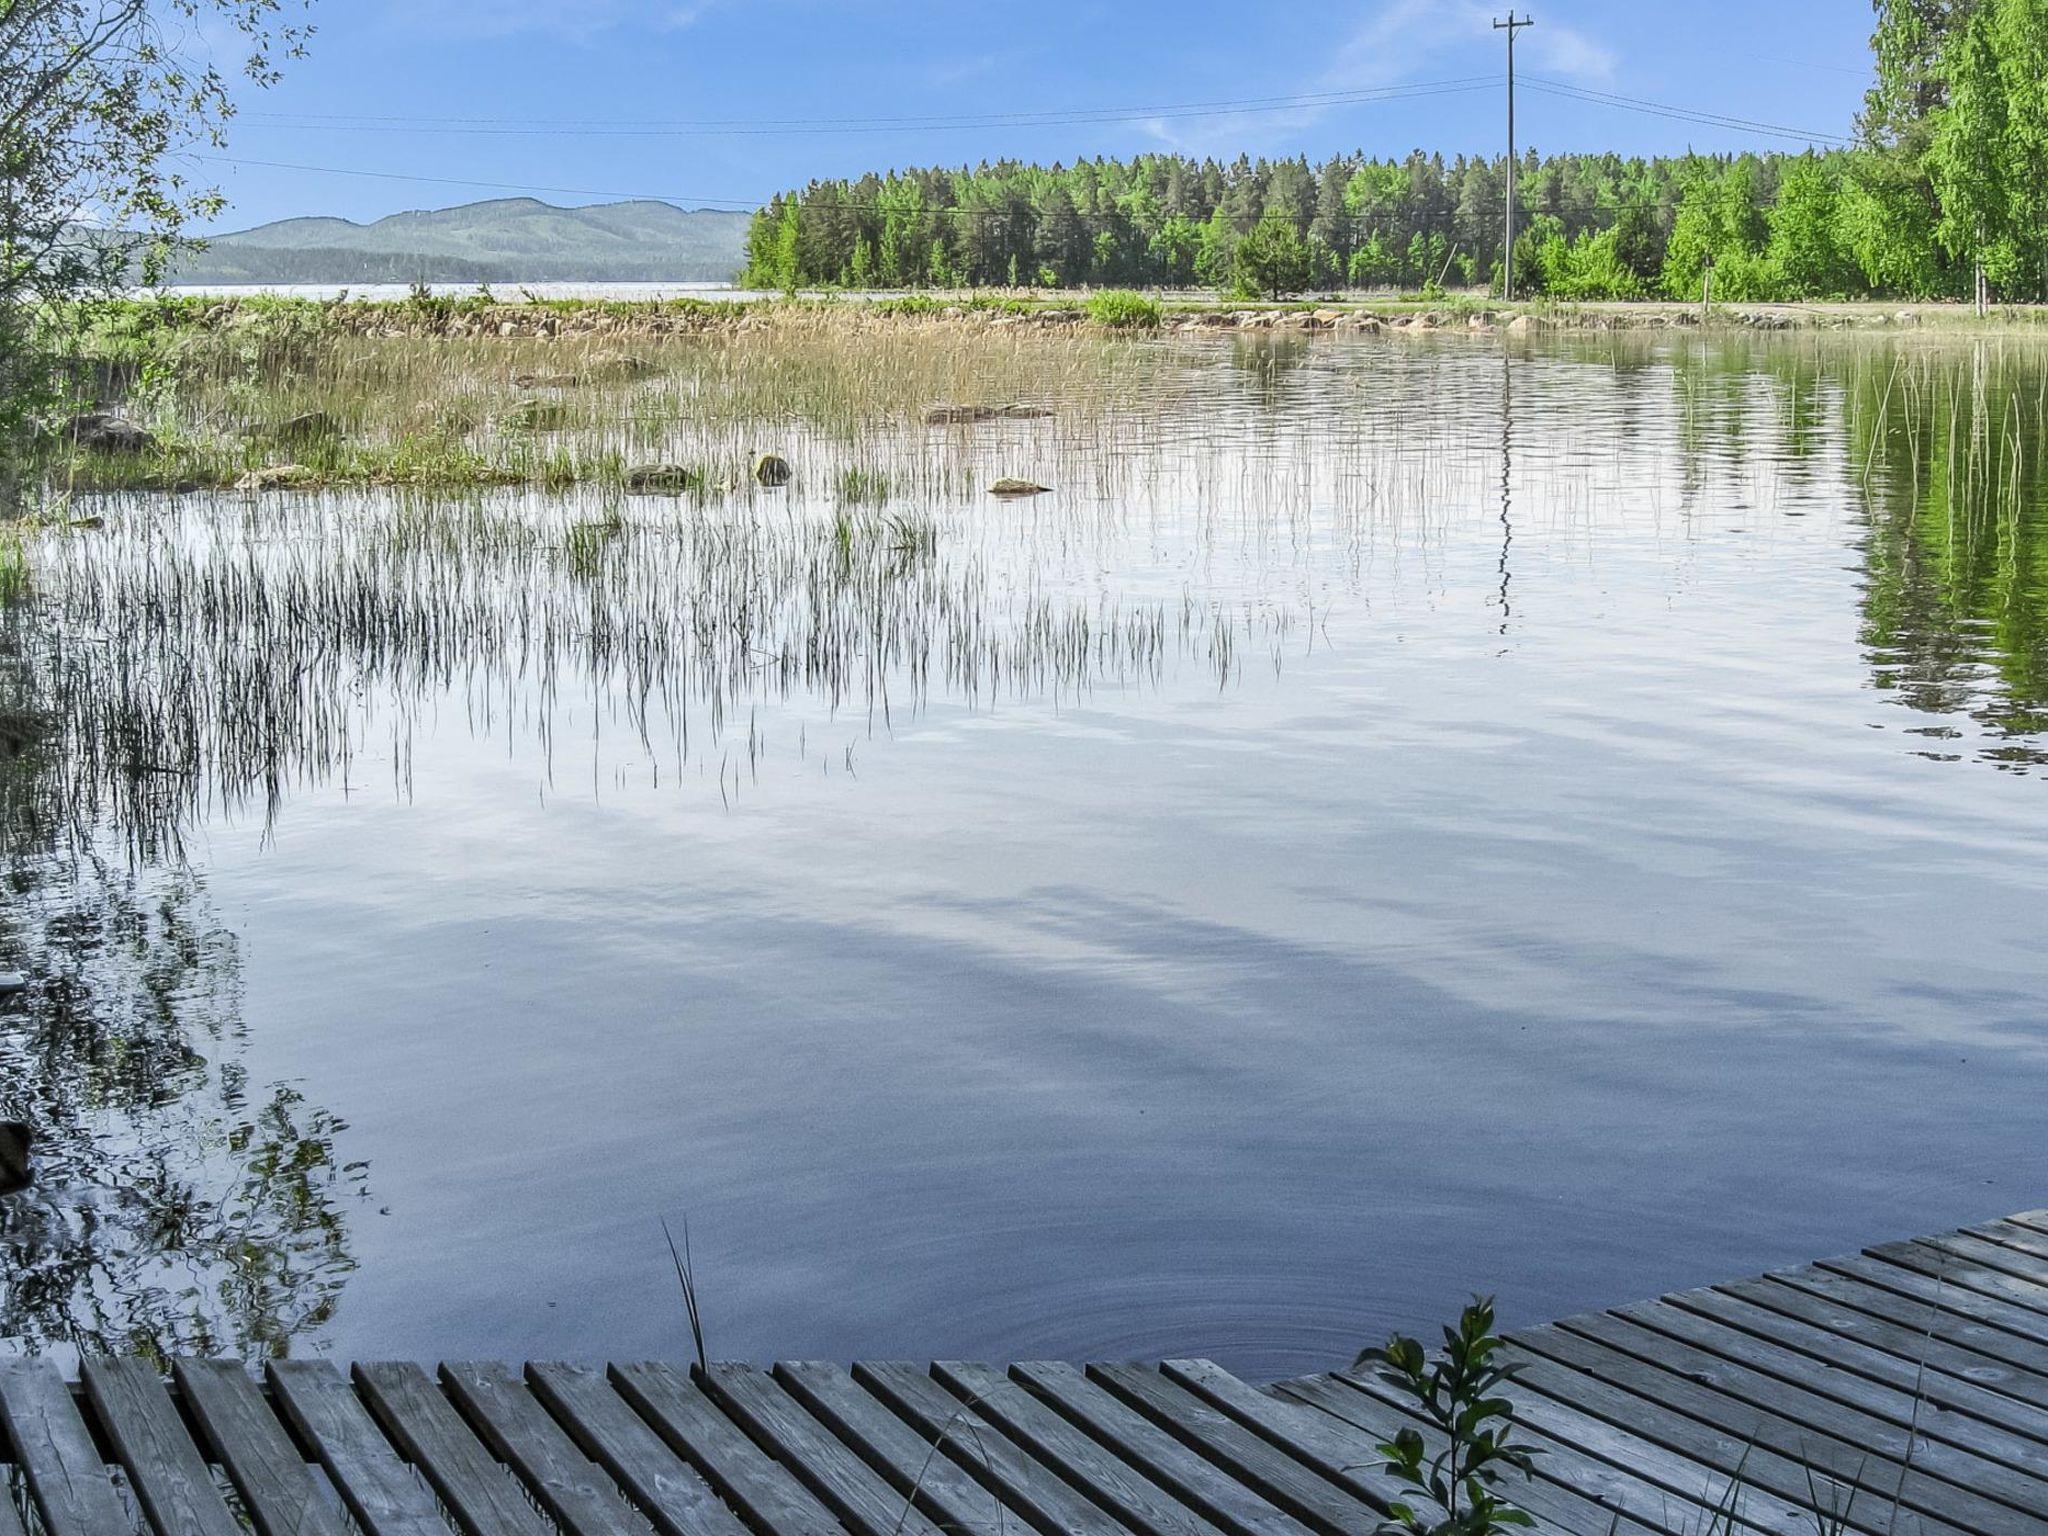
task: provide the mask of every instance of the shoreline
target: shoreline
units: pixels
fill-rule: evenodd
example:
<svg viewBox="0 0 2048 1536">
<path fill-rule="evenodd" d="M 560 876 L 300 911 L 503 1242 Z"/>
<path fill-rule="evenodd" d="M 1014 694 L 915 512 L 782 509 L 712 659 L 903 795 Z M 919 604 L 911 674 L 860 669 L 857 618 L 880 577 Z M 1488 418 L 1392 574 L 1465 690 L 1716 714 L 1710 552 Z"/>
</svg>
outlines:
<svg viewBox="0 0 2048 1536">
<path fill-rule="evenodd" d="M 1283 331 L 1363 334 L 1592 335 L 1625 332 L 2048 335 L 2048 306 L 2003 306 L 1980 318 L 1968 304 L 1839 302 L 1702 305 L 1655 301 L 1564 303 L 1543 300 L 1506 304 L 1470 296 L 1345 296 L 1269 301 L 1228 300 L 1200 295 L 1146 294 L 1158 310 L 1157 324 L 1114 326 L 1090 317 L 1088 293 L 1019 295 L 984 291 L 975 293 L 644 298 L 450 296 L 321 299 L 263 293 L 132 297 L 114 300 L 114 311 L 152 315 L 178 329 L 230 329 L 241 317 L 290 310 L 319 313 L 337 334 L 382 338 L 543 340 L 599 336 L 679 336 L 759 329 L 771 324 L 839 322 L 972 325 L 982 329 L 1077 330 L 1123 335 Z"/>
</svg>

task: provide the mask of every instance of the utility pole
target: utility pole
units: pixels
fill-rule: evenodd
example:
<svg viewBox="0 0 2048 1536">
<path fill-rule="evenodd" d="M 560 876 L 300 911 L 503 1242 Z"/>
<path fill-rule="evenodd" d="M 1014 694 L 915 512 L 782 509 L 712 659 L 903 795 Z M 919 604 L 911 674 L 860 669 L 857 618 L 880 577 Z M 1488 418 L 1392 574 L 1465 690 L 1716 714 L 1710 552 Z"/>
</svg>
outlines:
<svg viewBox="0 0 2048 1536">
<path fill-rule="evenodd" d="M 1503 296 L 1504 302 L 1512 302 L 1514 297 L 1514 247 L 1516 231 L 1515 198 L 1517 159 L 1515 124 L 1515 40 L 1518 32 L 1535 24 L 1533 17 L 1517 18 L 1512 8 L 1507 19 L 1493 21 L 1494 29 L 1507 34 L 1507 109 L 1508 143 L 1506 189 L 1506 235 Z"/>
</svg>

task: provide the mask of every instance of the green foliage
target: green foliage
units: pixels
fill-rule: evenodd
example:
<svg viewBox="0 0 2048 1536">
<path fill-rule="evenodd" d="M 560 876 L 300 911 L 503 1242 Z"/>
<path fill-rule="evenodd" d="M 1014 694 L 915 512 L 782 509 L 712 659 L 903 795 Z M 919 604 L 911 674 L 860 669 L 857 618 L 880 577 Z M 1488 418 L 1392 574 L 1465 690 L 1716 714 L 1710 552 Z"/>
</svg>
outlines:
<svg viewBox="0 0 2048 1536">
<path fill-rule="evenodd" d="M 1154 330 L 1162 324 L 1163 310 L 1157 301 L 1139 293 L 1126 290 L 1110 290 L 1091 296 L 1086 306 L 1090 320 L 1099 326 L 1117 330 Z"/>
<path fill-rule="evenodd" d="M 19 537 L 11 534 L 0 535 L 0 609 L 14 606 L 26 599 L 30 591 L 30 582 L 26 552 Z"/>
<path fill-rule="evenodd" d="M 1443 1329 L 1444 1349 L 1432 1360 L 1416 1340 L 1396 1335 L 1385 1348 L 1362 1352 L 1355 1368 L 1376 1367 L 1379 1378 L 1413 1404 L 1413 1410 L 1434 1430 L 1430 1439 L 1409 1427 L 1378 1449 L 1387 1459 L 1386 1472 L 1420 1497 L 1391 1505 L 1392 1519 L 1380 1526 L 1381 1536 L 1491 1536 L 1534 1523 L 1497 1492 L 1505 1471 L 1531 1476 L 1537 1449 L 1513 1442 L 1512 1403 L 1501 1394 L 1520 1368 L 1493 1363 L 1503 1341 L 1494 1333 L 1495 1313 L 1492 1300 L 1475 1298 L 1454 1326 Z"/>
<path fill-rule="evenodd" d="M 1677 210 L 1664 261 L 1662 285 L 1668 297 L 1683 300 L 1699 297 L 1707 268 L 1716 270 L 1715 294 L 1730 299 L 1775 298 L 1764 251 L 1768 233 L 1760 192 L 1760 169 L 1755 159 L 1747 157 L 1723 164 L 1698 157 L 1686 162 L 1679 173 Z"/>
<path fill-rule="evenodd" d="M 1862 288 L 1861 273 L 1844 236 L 1842 220 L 1845 166 L 1839 157 L 1806 156 L 1789 163 L 1781 174 L 1777 202 L 1767 215 L 1766 260 L 1783 291 L 1805 297 L 1841 298 Z"/>
<path fill-rule="evenodd" d="M 1286 217 L 1276 214 L 1266 216 L 1238 242 L 1231 256 L 1231 292 L 1238 297 L 1279 299 L 1309 286 L 1314 275 L 1310 246 Z"/>
<path fill-rule="evenodd" d="M 190 184 L 181 151 L 217 135 L 234 108 L 230 85 L 236 69 L 259 86 L 276 79 L 276 59 L 296 53 L 307 33 L 281 16 L 288 0 L 124 0 L 124 4 L 0 0 L 0 165 L 6 192 L 0 203 L 0 505 L 3 512 L 20 498 L 37 419 L 67 403 L 70 342 L 49 317 L 81 315 L 80 297 L 106 297 L 135 276 L 151 282 L 162 272 L 182 227 L 222 206 L 217 192 Z M 111 227 L 108 233 L 80 236 L 81 210 Z"/>
<path fill-rule="evenodd" d="M 1561 299 L 1579 301 L 1635 300 L 1644 296 L 1644 283 L 1621 256 L 1623 230 L 1614 226 L 1602 231 L 1583 230 L 1576 241 L 1567 241 L 1560 228 L 1552 227 L 1536 250 L 1534 262 L 1523 268 L 1529 290 Z"/>
</svg>

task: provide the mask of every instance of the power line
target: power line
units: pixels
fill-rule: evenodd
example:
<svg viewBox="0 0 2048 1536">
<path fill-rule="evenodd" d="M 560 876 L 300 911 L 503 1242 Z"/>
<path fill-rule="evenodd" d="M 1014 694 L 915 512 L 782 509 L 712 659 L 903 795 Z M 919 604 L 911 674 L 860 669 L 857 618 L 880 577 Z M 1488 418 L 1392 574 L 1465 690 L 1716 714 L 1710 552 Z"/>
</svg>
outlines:
<svg viewBox="0 0 2048 1536">
<path fill-rule="evenodd" d="M 1841 147 L 1853 145 L 1856 141 L 1852 136 L 1800 129 L 1734 116 L 1706 112 L 1619 94 L 1604 92 L 1538 77 L 1527 77 L 1531 88 L 1550 95 L 1590 102 L 1675 120 L 1692 122 L 1810 143 L 1823 143 Z"/>
</svg>

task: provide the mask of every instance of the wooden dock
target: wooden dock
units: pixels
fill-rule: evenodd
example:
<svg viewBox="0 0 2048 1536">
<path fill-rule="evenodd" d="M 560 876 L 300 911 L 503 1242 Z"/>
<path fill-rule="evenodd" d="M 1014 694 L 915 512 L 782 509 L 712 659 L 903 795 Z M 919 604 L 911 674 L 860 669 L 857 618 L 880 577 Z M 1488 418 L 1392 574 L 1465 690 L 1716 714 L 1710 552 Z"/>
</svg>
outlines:
<svg viewBox="0 0 2048 1536">
<path fill-rule="evenodd" d="M 243 1536 L 744 1536 L 1366 1536 L 1394 1494 L 1374 1447 L 1409 1422 L 1398 1398 L 1373 1380 L 1338 1373 L 1255 1387 L 1199 1360 L 1150 1365 L 787 1364 L 757 1367 L 470 1365 L 272 1363 L 259 1378 L 232 1361 L 181 1360 L 167 1380 L 141 1361 L 89 1361 L 75 1384 L 43 1360 L 0 1360 L 0 1536 Z M 1514 1334 L 1516 1423 L 1546 1453 L 1514 1496 L 1546 1533 L 1691 1536 L 1734 1530 L 1817 1536 L 1816 1510 L 1846 1513 L 1846 1529 L 1872 1536 L 2048 1536 L 2048 1212 L 2037 1213 Z"/>
</svg>

